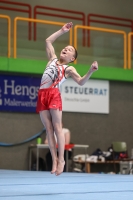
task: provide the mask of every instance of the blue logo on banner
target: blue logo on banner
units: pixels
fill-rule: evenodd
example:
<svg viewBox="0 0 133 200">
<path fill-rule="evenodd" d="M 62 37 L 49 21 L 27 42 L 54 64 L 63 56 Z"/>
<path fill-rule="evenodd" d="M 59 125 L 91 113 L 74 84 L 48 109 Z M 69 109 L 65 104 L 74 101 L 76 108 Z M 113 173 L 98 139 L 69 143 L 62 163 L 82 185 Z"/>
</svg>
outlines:
<svg viewBox="0 0 133 200">
<path fill-rule="evenodd" d="M 6 111 L 25 112 L 35 112 L 36 110 L 36 103 L 37 101 L 38 91 L 40 84 L 40 78 L 30 77 L 18 76 L 0 75 L 0 111 Z"/>
</svg>

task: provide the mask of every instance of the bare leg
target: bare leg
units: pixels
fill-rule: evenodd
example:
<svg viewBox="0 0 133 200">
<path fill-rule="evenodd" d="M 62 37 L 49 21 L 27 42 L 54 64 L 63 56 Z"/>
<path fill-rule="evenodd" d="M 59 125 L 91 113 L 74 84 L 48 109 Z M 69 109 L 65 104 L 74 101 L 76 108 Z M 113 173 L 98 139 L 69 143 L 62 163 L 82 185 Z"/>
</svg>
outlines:
<svg viewBox="0 0 133 200">
<path fill-rule="evenodd" d="M 57 168 L 57 158 L 56 143 L 54 133 L 54 128 L 53 128 L 51 115 L 49 111 L 50 110 L 45 110 L 40 112 L 40 117 L 42 122 L 46 129 L 48 141 L 49 146 L 52 157 L 53 164 L 52 166 L 52 170 L 51 172 L 52 174 L 56 172 Z"/>
<path fill-rule="evenodd" d="M 51 109 L 50 111 L 52 118 L 52 122 L 54 129 L 57 139 L 58 147 L 58 162 L 57 169 L 55 173 L 56 175 L 60 175 L 63 171 L 65 162 L 64 159 L 64 152 L 65 138 L 63 133 L 62 132 L 62 111 L 57 110 L 55 109 Z"/>
</svg>

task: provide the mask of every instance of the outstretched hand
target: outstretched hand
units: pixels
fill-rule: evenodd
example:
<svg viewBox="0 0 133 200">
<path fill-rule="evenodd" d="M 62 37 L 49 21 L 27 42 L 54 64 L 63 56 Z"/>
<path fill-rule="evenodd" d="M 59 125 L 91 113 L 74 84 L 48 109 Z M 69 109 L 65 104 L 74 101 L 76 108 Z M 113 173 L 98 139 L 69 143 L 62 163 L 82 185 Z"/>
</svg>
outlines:
<svg viewBox="0 0 133 200">
<path fill-rule="evenodd" d="M 62 30 L 65 32 L 67 32 L 72 28 L 73 24 L 74 23 L 70 22 L 66 24 L 62 27 Z"/>
<path fill-rule="evenodd" d="M 98 65 L 97 61 L 94 61 L 91 66 L 90 71 L 93 72 L 97 71 L 98 69 Z"/>
</svg>

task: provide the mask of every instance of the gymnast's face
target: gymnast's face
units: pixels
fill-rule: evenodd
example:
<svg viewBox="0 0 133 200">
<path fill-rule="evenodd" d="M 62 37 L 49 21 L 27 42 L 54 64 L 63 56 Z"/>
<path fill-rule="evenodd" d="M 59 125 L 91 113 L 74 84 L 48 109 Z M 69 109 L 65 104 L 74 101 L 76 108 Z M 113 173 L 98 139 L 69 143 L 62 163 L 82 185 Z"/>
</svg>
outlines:
<svg viewBox="0 0 133 200">
<path fill-rule="evenodd" d="M 75 48 L 74 47 L 69 45 L 70 46 L 66 46 L 61 52 L 60 55 L 60 59 L 67 61 L 69 64 L 69 62 L 73 62 L 75 59 Z"/>
</svg>

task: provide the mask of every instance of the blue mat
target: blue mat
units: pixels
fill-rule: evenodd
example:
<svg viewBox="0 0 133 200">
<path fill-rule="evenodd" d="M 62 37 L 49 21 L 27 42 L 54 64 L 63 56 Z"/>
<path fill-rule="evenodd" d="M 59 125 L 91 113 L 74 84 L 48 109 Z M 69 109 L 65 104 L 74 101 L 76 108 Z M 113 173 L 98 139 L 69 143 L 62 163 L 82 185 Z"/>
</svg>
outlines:
<svg viewBox="0 0 133 200">
<path fill-rule="evenodd" d="M 0 170 L 0 200 L 120 200 L 128 200 L 133 199 L 133 175 L 121 175 L 99 174 L 73 173 L 64 173 L 57 177 L 54 175 L 52 175 L 48 172 L 25 171 L 7 170 Z"/>
</svg>

